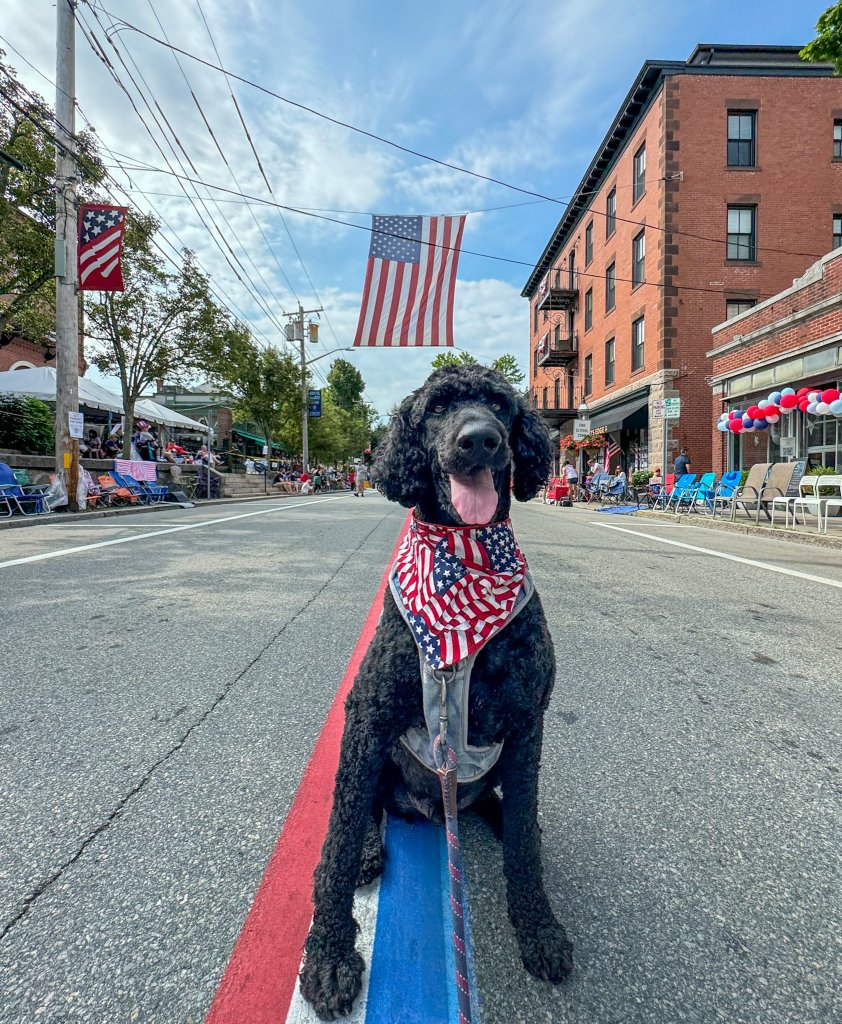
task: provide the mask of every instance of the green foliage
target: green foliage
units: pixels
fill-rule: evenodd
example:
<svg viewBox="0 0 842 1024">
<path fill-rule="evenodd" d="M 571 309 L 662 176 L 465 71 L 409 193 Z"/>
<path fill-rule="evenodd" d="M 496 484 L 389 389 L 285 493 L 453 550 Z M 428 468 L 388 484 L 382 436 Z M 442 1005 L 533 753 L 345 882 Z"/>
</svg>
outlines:
<svg viewBox="0 0 842 1024">
<path fill-rule="evenodd" d="M 221 389 L 232 388 L 256 351 L 247 329 L 212 300 L 207 277 L 198 267 L 192 253 L 185 251 L 181 268 L 171 273 L 151 245 L 159 224 L 153 216 L 130 212 L 127 220 L 122 263 L 125 289 L 121 292 L 90 292 L 86 298 L 87 334 L 94 344 L 90 350 L 93 363 L 101 372 L 119 377 L 127 422 L 131 421 L 136 399 L 159 378 L 172 383 L 186 383 L 200 375 Z M 126 431 L 126 449 L 131 438 Z"/>
<path fill-rule="evenodd" d="M 475 364 L 479 361 L 468 352 L 460 351 L 457 356 L 455 352 L 448 350 L 444 350 L 436 355 L 431 364 L 433 370 L 438 370 L 445 367 L 471 365 Z"/>
<path fill-rule="evenodd" d="M 338 407 L 348 412 L 352 412 L 360 407 L 365 384 L 362 375 L 349 361 L 340 358 L 334 361 L 327 376 L 327 380 L 333 400 Z"/>
<path fill-rule="evenodd" d="M 814 466 L 808 470 L 807 475 L 812 476 L 828 476 L 837 474 L 837 470 L 833 468 L 824 466 Z M 818 491 L 819 497 L 826 496 L 831 496 L 836 493 L 836 489 L 830 486 L 826 487 L 819 486 Z"/>
<path fill-rule="evenodd" d="M 653 470 L 646 469 L 634 470 L 630 477 L 630 482 L 633 487 L 641 487 L 646 486 L 651 478 L 654 474 Z"/>
<path fill-rule="evenodd" d="M 254 349 L 240 362 L 238 378 L 235 385 L 237 396 L 235 414 L 238 418 L 255 423 L 271 448 L 273 441 L 281 438 L 290 451 L 300 449 L 301 391 L 301 375 L 299 363 L 292 355 L 282 353 L 271 346 L 265 349 Z"/>
<path fill-rule="evenodd" d="M 50 406 L 36 399 L 7 395 L 0 395 L 0 449 L 7 449 L 35 455 L 53 453 L 55 447 L 54 428 L 54 415 Z"/>
<path fill-rule="evenodd" d="M 842 0 L 827 9 L 819 18 L 816 27 L 817 37 L 800 51 L 800 56 L 804 61 L 821 62 L 830 62 L 834 64 L 836 75 L 842 75 Z"/>
<path fill-rule="evenodd" d="M 47 132 L 54 132 L 53 111 L 43 98 L 25 88 L 17 79 L 14 69 L 3 61 L 4 53 L 0 50 L 0 149 L 22 166 L 18 167 L 0 159 L 0 295 L 9 297 L 0 310 L 0 331 L 22 336 L 40 343 L 55 327 L 54 300 L 55 146 Z M 95 187 L 105 176 L 92 132 L 77 132 L 79 143 L 77 157 L 82 179 L 77 193 L 81 202 L 95 198 Z"/>
<path fill-rule="evenodd" d="M 511 386 L 517 390 L 521 389 L 525 379 L 524 375 L 520 369 L 514 356 L 510 354 L 503 354 L 495 359 L 492 363 L 492 368 L 501 374 L 508 382 Z"/>
<path fill-rule="evenodd" d="M 332 387 L 322 391 L 322 417 L 309 421 L 309 435 L 310 459 L 312 464 L 333 464 L 346 461 L 352 458 L 361 456 L 370 443 L 371 431 L 368 412 L 360 409 L 349 411 L 338 405 Z"/>
</svg>

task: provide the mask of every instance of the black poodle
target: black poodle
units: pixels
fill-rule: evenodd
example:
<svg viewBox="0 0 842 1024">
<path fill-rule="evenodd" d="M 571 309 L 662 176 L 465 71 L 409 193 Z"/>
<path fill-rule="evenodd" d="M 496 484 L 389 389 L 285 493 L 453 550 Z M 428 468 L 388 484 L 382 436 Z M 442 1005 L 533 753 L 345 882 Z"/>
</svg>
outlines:
<svg viewBox="0 0 842 1024">
<path fill-rule="evenodd" d="M 383 866 L 380 827 L 384 810 L 405 818 L 442 820 L 439 778 L 410 753 L 400 739 L 414 727 L 425 728 L 419 653 L 414 638 L 391 593 L 387 591 L 380 623 L 346 702 L 346 718 L 332 812 L 314 887 L 314 915 L 300 978 L 302 993 L 323 1020 L 348 1013 L 361 986 L 364 961 L 355 948 L 356 925 L 352 915 L 354 889 L 376 878 Z M 389 499 L 411 508 L 420 522 L 454 526 L 502 523 L 509 518 L 511 490 L 520 502 L 534 497 L 549 475 L 550 440 L 540 419 L 497 372 L 478 365 L 438 370 L 393 413 L 388 435 L 378 451 L 374 474 L 379 490 Z M 477 749 L 503 743 L 498 759 L 484 777 L 458 786 L 458 807 L 472 806 L 488 820 L 502 840 L 509 914 L 527 970 L 540 978 L 559 983 L 572 968 L 571 944 L 553 912 L 543 886 L 537 801 L 544 712 L 553 687 L 555 667 L 553 646 L 539 597 L 534 592 L 517 615 L 478 651 L 470 681 L 468 745 Z M 502 807 L 495 791 L 502 788 Z"/>
</svg>

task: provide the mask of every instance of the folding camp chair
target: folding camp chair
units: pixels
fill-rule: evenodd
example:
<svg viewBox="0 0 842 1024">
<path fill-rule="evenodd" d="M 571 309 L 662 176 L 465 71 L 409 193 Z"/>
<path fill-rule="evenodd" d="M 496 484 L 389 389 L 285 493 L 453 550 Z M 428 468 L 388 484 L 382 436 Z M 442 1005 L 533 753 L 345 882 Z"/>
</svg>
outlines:
<svg viewBox="0 0 842 1024">
<path fill-rule="evenodd" d="M 657 507 L 665 511 L 675 510 L 679 503 L 689 494 L 695 493 L 695 486 L 696 474 L 690 473 L 685 473 L 680 476 L 675 483 L 671 492 L 664 494 L 659 502 Z"/>
<path fill-rule="evenodd" d="M 0 462 L 0 494 L 12 511 L 16 508 L 22 515 L 35 515 L 48 513 L 51 511 L 46 498 L 46 489 L 32 485 L 25 487 L 18 482 L 14 473 L 8 464 Z"/>
<path fill-rule="evenodd" d="M 98 481 L 100 485 L 110 496 L 112 501 L 115 499 L 135 505 L 140 501 L 139 497 L 130 490 L 124 486 L 118 485 L 114 478 L 108 474 L 103 474 L 98 477 Z"/>
<path fill-rule="evenodd" d="M 739 484 L 742 474 L 741 470 L 736 470 L 724 474 L 718 483 L 714 486 L 711 494 L 705 501 L 705 513 L 715 517 L 718 506 L 730 503 Z"/>
<path fill-rule="evenodd" d="M 712 500 L 715 485 L 716 475 L 715 471 L 703 474 L 695 484 L 679 502 L 676 511 L 680 511 L 682 503 L 686 501 L 686 511 L 699 511 L 699 506 L 706 508 L 708 502 Z"/>
<path fill-rule="evenodd" d="M 121 473 L 113 469 L 111 474 L 118 486 L 125 488 L 132 494 L 136 496 L 142 504 L 150 505 L 159 500 L 143 488 L 140 483 L 128 474 Z"/>
<path fill-rule="evenodd" d="M 745 482 L 742 486 L 736 488 L 727 507 L 729 508 L 731 521 L 735 520 L 738 507 L 742 506 L 747 515 L 756 510 L 759 522 L 759 500 L 763 485 L 770 468 L 771 463 L 761 463 L 751 467 Z M 723 504 L 723 511 L 727 505 Z"/>
<path fill-rule="evenodd" d="M 756 522 L 759 526 L 761 510 L 766 516 L 767 520 L 771 521 L 770 510 L 773 506 L 774 498 L 788 496 L 796 471 L 803 472 L 803 463 L 792 462 L 790 463 L 777 463 L 772 465 L 761 488 L 757 503 Z"/>
<path fill-rule="evenodd" d="M 115 473 L 116 479 L 127 487 L 135 492 L 146 496 L 146 504 L 153 504 L 162 502 L 168 492 L 168 488 L 162 485 L 149 481 L 145 481 L 138 480 L 131 475 L 126 473 L 119 474 Z"/>
</svg>

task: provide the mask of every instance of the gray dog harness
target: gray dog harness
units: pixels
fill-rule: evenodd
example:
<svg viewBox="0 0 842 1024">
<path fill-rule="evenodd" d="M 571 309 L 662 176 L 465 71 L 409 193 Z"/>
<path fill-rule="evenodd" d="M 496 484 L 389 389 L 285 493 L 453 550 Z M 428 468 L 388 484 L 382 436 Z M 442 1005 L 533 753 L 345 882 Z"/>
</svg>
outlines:
<svg viewBox="0 0 842 1024">
<path fill-rule="evenodd" d="M 434 743 L 440 732 L 440 721 L 446 721 L 446 745 L 456 754 L 457 782 L 465 783 L 477 780 L 487 773 L 498 760 L 503 746 L 502 742 L 483 747 L 471 746 L 468 741 L 470 684 L 472 671 L 479 651 L 475 651 L 462 660 L 441 668 L 433 668 L 425 656 L 412 622 L 411 614 L 405 606 L 397 579 L 397 567 L 393 567 L 390 579 L 390 586 L 397 605 L 414 636 L 419 650 L 425 724 L 426 728 L 413 726 L 401 738 L 402 745 L 426 767 L 435 772 L 438 766 L 434 757 Z M 527 571 L 522 586 L 507 621 L 506 626 L 525 607 L 534 592 L 534 585 Z"/>
</svg>

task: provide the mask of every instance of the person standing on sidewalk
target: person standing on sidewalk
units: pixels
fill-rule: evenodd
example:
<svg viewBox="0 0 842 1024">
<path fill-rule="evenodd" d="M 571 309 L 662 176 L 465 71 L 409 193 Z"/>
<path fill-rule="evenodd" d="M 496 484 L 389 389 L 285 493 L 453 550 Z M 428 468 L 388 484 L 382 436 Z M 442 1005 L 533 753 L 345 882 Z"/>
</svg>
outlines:
<svg viewBox="0 0 842 1024">
<path fill-rule="evenodd" d="M 682 448 L 674 463 L 674 472 L 677 480 L 683 475 L 690 471 L 691 461 L 686 448 Z"/>
<path fill-rule="evenodd" d="M 565 478 L 569 491 L 569 498 L 572 503 L 577 500 L 578 473 L 576 468 L 569 460 L 564 463 L 562 468 L 562 472 Z"/>
<path fill-rule="evenodd" d="M 356 493 L 363 498 L 365 495 L 365 487 L 368 477 L 367 468 L 364 463 L 360 463 L 356 468 L 356 475 L 355 479 L 356 487 Z"/>
</svg>

